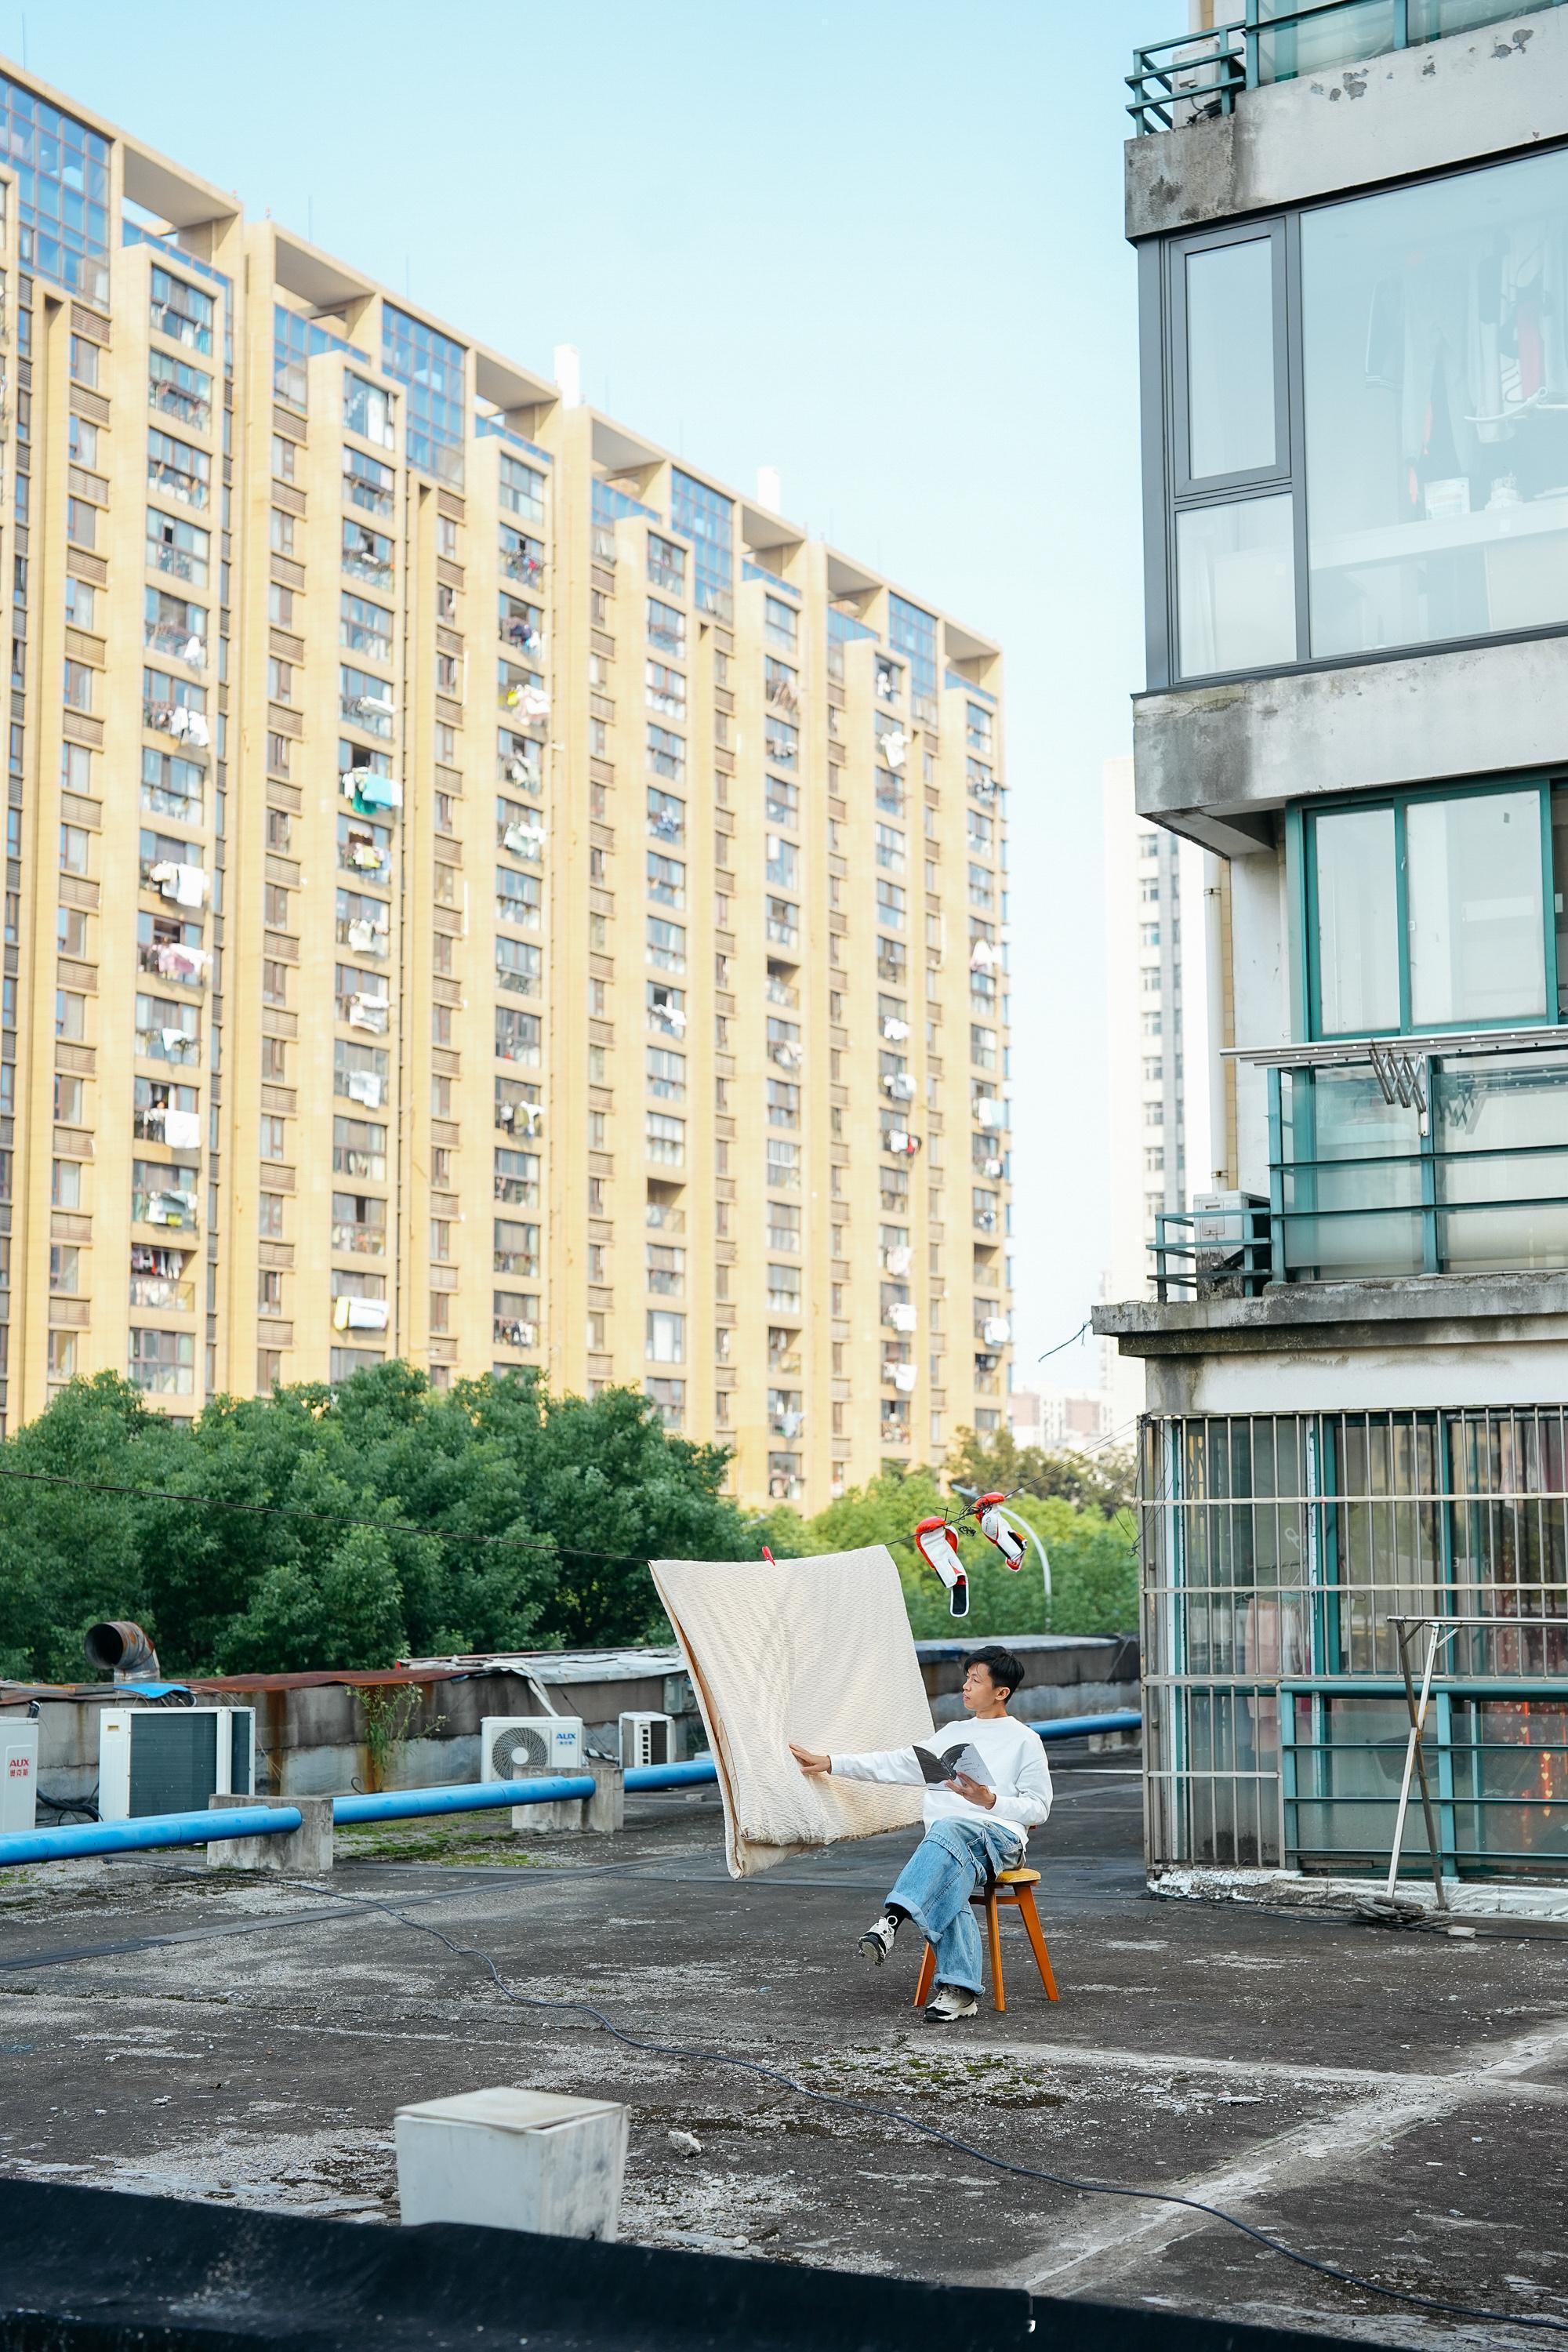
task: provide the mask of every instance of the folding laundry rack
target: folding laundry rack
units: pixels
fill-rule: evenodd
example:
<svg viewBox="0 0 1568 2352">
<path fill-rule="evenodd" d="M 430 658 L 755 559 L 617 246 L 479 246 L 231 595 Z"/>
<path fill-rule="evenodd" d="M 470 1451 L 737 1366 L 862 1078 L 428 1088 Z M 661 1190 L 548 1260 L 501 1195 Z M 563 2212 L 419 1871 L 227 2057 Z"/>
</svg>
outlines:
<svg viewBox="0 0 1568 2352">
<path fill-rule="evenodd" d="M 1491 1615 L 1439 1616 L 1428 1613 L 1415 1616 L 1391 1614 L 1388 1620 L 1396 1635 L 1410 1724 L 1384 1899 L 1391 1904 L 1394 1899 L 1413 1776 L 1418 1779 L 1437 1910 L 1449 1909 L 1424 1754 L 1421 1743 L 1439 1652 L 1455 1634 L 1466 1629 L 1549 1630 L 1563 1633 L 1566 1620 Z M 1423 1626 L 1430 1629 L 1418 1692 L 1412 1674 L 1409 1645 Z"/>
</svg>

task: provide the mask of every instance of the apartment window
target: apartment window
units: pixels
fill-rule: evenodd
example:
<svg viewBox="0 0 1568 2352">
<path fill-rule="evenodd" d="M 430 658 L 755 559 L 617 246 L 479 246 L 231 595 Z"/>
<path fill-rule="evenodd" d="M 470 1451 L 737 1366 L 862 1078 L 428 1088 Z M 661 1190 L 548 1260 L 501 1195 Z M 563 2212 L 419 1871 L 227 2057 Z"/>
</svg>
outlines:
<svg viewBox="0 0 1568 2352">
<path fill-rule="evenodd" d="M 1568 623 L 1568 583 L 1559 559 L 1568 524 L 1550 501 L 1563 475 L 1544 381 L 1531 278 L 1515 278 L 1508 256 L 1550 248 L 1568 219 L 1568 157 L 1552 152 L 1308 210 L 1300 215 L 1300 273 L 1286 269 L 1286 221 L 1173 240 L 1165 252 L 1166 307 L 1174 360 L 1168 430 L 1176 672 L 1188 677 L 1544 627 Z M 1294 418 L 1288 404 L 1286 351 L 1299 345 L 1304 397 Z M 1436 362 L 1414 351 L 1423 319 L 1441 342 Z M 1152 677 L 1165 682 L 1164 645 L 1157 645 Z M 1521 534 L 1519 510 L 1534 505 L 1533 530 Z"/>
<path fill-rule="evenodd" d="M 771 762 L 791 772 L 798 768 L 799 744 L 799 730 L 797 727 L 777 717 L 771 712 L 765 712 L 763 723 L 764 754 Z"/>
<path fill-rule="evenodd" d="M 645 663 L 645 697 L 647 708 L 684 722 L 686 715 L 686 679 L 680 672 L 659 661 L 649 659 Z"/>
<path fill-rule="evenodd" d="M 56 991 L 55 1033 L 58 1039 L 79 1044 L 86 1039 L 86 997 L 71 991 Z"/>
<path fill-rule="evenodd" d="M 650 584 L 679 595 L 686 593 L 686 551 L 681 546 L 650 531 L 647 540 L 647 575 Z"/>
<path fill-rule="evenodd" d="M 286 1122 L 281 1117 L 263 1113 L 260 1118 L 260 1156 L 263 1160 L 281 1161 L 287 1158 Z"/>
<path fill-rule="evenodd" d="M 538 1016 L 499 1005 L 495 1011 L 494 1042 L 496 1057 L 515 1066 L 538 1068 L 542 1060 L 542 1024 Z"/>
<path fill-rule="evenodd" d="M 215 299 L 155 263 L 150 272 L 150 324 L 154 331 L 204 353 L 211 353 L 216 307 Z"/>
<path fill-rule="evenodd" d="M 387 1128 L 383 1124 L 338 1116 L 333 1118 L 332 1143 L 332 1172 L 375 1181 L 385 1181 Z"/>
<path fill-rule="evenodd" d="M 206 432 L 211 427 L 213 383 L 212 375 L 154 347 L 149 352 L 149 405 L 196 431 Z M 80 464 L 96 465 L 96 427 L 89 425 L 84 430 L 91 438 L 94 455 L 84 455 L 79 446 L 71 453 Z M 71 417 L 74 441 L 79 421 Z"/>
<path fill-rule="evenodd" d="M 658 1165 L 684 1166 L 686 1131 L 684 1119 L 651 1111 L 646 1114 L 645 1139 L 647 1159 Z"/>
<path fill-rule="evenodd" d="M 907 896 L 904 887 L 879 878 L 876 885 L 877 919 L 889 926 L 901 928 L 905 921 Z"/>
<path fill-rule="evenodd" d="M 650 1362 L 679 1363 L 685 1360 L 685 1314 L 666 1309 L 649 1309 L 646 1320 L 646 1358 Z"/>
<path fill-rule="evenodd" d="M 264 1003 L 276 1007 L 287 1007 L 288 1001 L 289 965 L 268 958 L 262 962 L 262 999 Z"/>
<path fill-rule="evenodd" d="M 56 1159 L 51 1162 L 51 1204 L 55 1207 L 68 1210 L 79 1209 L 82 1202 L 82 1164 L 75 1160 Z"/>
<path fill-rule="evenodd" d="M 97 627 L 97 591 L 94 586 L 68 575 L 65 583 L 65 614 L 68 625 L 89 632 Z"/>
<path fill-rule="evenodd" d="M 390 740 L 394 732 L 395 707 L 387 682 L 373 675 L 346 665 L 340 667 L 340 711 L 343 720 L 380 738 Z"/>
<path fill-rule="evenodd" d="M 499 1217 L 493 1220 L 492 1241 L 493 1271 L 499 1274 L 537 1279 L 539 1272 L 539 1225 L 535 1223 L 525 1223 Z"/>
<path fill-rule="evenodd" d="M 64 700 L 67 707 L 83 712 L 91 712 L 94 672 L 88 665 L 67 658 L 64 664 Z"/>
<path fill-rule="evenodd" d="M 685 776 L 685 747 L 682 739 L 667 730 L 650 723 L 647 728 L 647 757 L 648 769 L 653 773 L 672 782 L 683 782 Z"/>
<path fill-rule="evenodd" d="M 93 389 L 99 388 L 100 356 L 99 346 L 89 338 L 72 334 L 69 338 L 68 357 L 69 374 L 74 381 Z"/>
<path fill-rule="evenodd" d="M 670 1101 L 684 1101 L 686 1095 L 686 1061 L 684 1055 L 662 1048 L 647 1047 L 647 1090 L 653 1097 Z"/>
<path fill-rule="evenodd" d="M 782 1263 L 768 1263 L 767 1267 L 767 1303 L 770 1312 L 786 1316 L 798 1320 L 801 1313 L 802 1272 L 799 1266 Z M 793 1343 L 794 1334 L 780 1333 L 779 1337 Z M 781 1351 L 772 1348 L 773 1335 L 770 1330 L 770 1352 L 775 1355 Z"/>
<path fill-rule="evenodd" d="M 876 824 L 874 830 L 874 853 L 877 866 L 890 876 L 904 873 L 906 862 L 906 836 L 902 832 L 882 824 Z"/>
<path fill-rule="evenodd" d="M 336 1191 L 331 1195 L 331 1246 L 334 1252 L 360 1255 L 384 1255 L 388 1203 L 381 1197 L 356 1195 Z"/>
<path fill-rule="evenodd" d="M 654 787 L 648 787 L 647 795 L 647 830 L 654 837 L 675 845 L 683 844 L 685 836 L 685 805 L 684 802 Z"/>
<path fill-rule="evenodd" d="M 499 1148 L 495 1150 L 493 1188 L 495 1200 L 506 1205 L 537 1208 L 540 1197 L 540 1158 L 538 1154 Z"/>
<path fill-rule="evenodd" d="M 646 1003 L 649 1028 L 677 1037 L 684 1037 L 687 1025 L 684 992 L 663 983 L 651 982 L 646 984 Z"/>
<path fill-rule="evenodd" d="M 769 1200 L 766 1205 L 766 1247 L 776 1252 L 800 1251 L 802 1244 L 802 1211 L 799 1204 Z"/>
<path fill-rule="evenodd" d="M 679 659 L 685 658 L 686 642 L 686 616 L 680 609 L 651 597 L 647 600 L 647 632 L 649 644 L 657 652 L 670 655 Z"/>
<path fill-rule="evenodd" d="M 768 834 L 765 842 L 765 877 L 768 884 L 781 889 L 796 890 L 800 886 L 800 854 L 795 845 L 777 834 Z"/>
<path fill-rule="evenodd" d="M 393 402 L 388 393 L 353 373 L 346 371 L 343 379 L 343 428 L 390 451 L 395 446 Z"/>
<path fill-rule="evenodd" d="M 340 644 L 348 649 L 390 665 L 392 659 L 393 615 L 389 610 L 349 592 L 342 592 L 340 604 Z"/>
<path fill-rule="evenodd" d="M 686 1251 L 677 1245 L 647 1244 L 645 1247 L 647 1286 L 652 1293 L 668 1297 L 684 1296 L 685 1283 Z"/>
<path fill-rule="evenodd" d="M 651 851 L 647 856 L 647 885 L 648 897 L 657 902 L 677 909 L 684 908 L 686 897 L 686 867 L 681 862 Z"/>
<path fill-rule="evenodd" d="M 709 613 L 726 624 L 732 619 L 732 501 L 678 468 L 672 470 L 670 484 L 670 520 L 693 545 L 694 598 L 698 611 Z"/>
<path fill-rule="evenodd" d="M 499 503 L 508 510 L 542 522 L 545 516 L 544 494 L 547 478 L 542 471 L 501 451 L 499 457 Z"/>
<path fill-rule="evenodd" d="M 393 469 L 363 452 L 345 446 L 342 451 L 342 470 L 346 502 L 380 519 L 390 519 L 394 513 L 395 477 Z M 274 509 L 274 522 L 278 521 L 278 512 Z"/>
<path fill-rule="evenodd" d="M 799 909 L 797 905 L 781 898 L 768 896 L 765 899 L 765 937 L 769 943 L 794 949 L 799 945 Z"/>
<path fill-rule="evenodd" d="M 512 993 L 532 996 L 540 994 L 542 964 L 542 950 L 533 944 L 499 934 L 495 942 L 495 970 L 498 987 Z"/>
<path fill-rule="evenodd" d="M 767 593 L 764 597 L 764 635 L 768 642 L 793 655 L 796 652 L 798 641 L 798 617 L 794 608 L 782 599 Z"/>
<path fill-rule="evenodd" d="M 1508 787 L 1452 793 L 1404 794 L 1340 809 L 1312 809 L 1303 818 L 1309 989 L 1314 1034 L 1324 1036 L 1515 1024 L 1560 1017 L 1568 1008 L 1568 920 L 1560 910 L 1568 884 L 1568 791 L 1532 781 Z"/>
<path fill-rule="evenodd" d="M 800 1122 L 800 1087 L 795 1083 L 770 1079 L 766 1083 L 767 1118 L 770 1125 L 788 1129 L 798 1129 Z"/>
<path fill-rule="evenodd" d="M 649 916 L 647 919 L 647 960 L 657 968 L 677 972 L 685 972 L 687 936 L 685 927 Z"/>
<path fill-rule="evenodd" d="M 496 869 L 496 889 L 495 908 L 497 919 L 521 928 L 538 929 L 541 921 L 542 885 L 538 877 L 499 865 Z"/>
<path fill-rule="evenodd" d="M 205 452 L 155 427 L 148 429 L 148 484 L 184 505 L 202 509 L 208 504 L 212 460 Z"/>
</svg>

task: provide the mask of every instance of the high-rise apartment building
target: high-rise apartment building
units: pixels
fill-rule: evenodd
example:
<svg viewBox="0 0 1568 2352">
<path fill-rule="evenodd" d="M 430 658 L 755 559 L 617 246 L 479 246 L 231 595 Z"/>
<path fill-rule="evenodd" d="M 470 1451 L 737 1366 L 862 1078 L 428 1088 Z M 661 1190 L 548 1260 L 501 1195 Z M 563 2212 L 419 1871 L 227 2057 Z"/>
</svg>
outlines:
<svg viewBox="0 0 1568 2352">
<path fill-rule="evenodd" d="M 4 1414 L 14 1428 L 74 1373 L 124 1371 L 168 1411 L 405 1357 L 436 1381 L 534 1363 L 564 1390 L 623 1381 L 647 1391 L 670 1428 L 734 1447 L 737 1491 L 819 1506 L 847 1482 L 932 1455 L 959 1424 L 998 1425 L 1007 1379 L 1006 907 L 997 646 L 448 325 L 11 69 L 0 80 L 7 571 L 14 588 L 3 1037 L 6 1251 Z"/>
<path fill-rule="evenodd" d="M 1137 810 L 1225 862 L 1223 919 L 1209 928 L 1225 1082 L 1215 1097 L 1214 1157 L 1238 1207 L 1162 1254 L 1162 1295 L 1102 1307 L 1096 1320 L 1149 1374 L 1143 1454 L 1147 1815 L 1154 1866 L 1267 1864 L 1315 1872 L 1387 1866 L 1407 1748 L 1404 1663 L 1434 1680 L 1426 1741 L 1430 1814 L 1417 1797 L 1404 1835 L 1407 1866 L 1480 1878 L 1568 1871 L 1568 12 L 1486 0 L 1275 10 L 1253 1 L 1137 53 L 1127 226 L 1140 254 L 1149 675 L 1133 711 Z"/>
<path fill-rule="evenodd" d="M 1136 814 L 1132 759 L 1108 760 L 1103 769 L 1108 1111 L 1110 1160 L 1108 1295 L 1114 1299 L 1152 1295 L 1161 1217 L 1177 1217 L 1211 1189 L 1206 945 L 1214 861 L 1194 845 Z M 1114 1426 L 1128 1444 L 1145 1398 L 1142 1363 L 1111 1349 L 1105 1372 Z"/>
</svg>

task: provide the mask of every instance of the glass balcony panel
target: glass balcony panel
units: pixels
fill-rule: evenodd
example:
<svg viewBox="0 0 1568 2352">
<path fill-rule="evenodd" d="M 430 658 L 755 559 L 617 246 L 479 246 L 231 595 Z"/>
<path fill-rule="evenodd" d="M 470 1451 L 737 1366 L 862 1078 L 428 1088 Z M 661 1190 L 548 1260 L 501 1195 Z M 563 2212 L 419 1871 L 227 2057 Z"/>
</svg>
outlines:
<svg viewBox="0 0 1568 2352">
<path fill-rule="evenodd" d="M 1324 1218 L 1309 1214 L 1287 1215 L 1284 1221 L 1287 1278 L 1332 1280 L 1350 1280 L 1417 1274 L 1424 1270 L 1421 1222 L 1417 1213 L 1369 1213 L 1362 1218 Z"/>
<path fill-rule="evenodd" d="M 1261 83 L 1282 81 L 1389 54 L 1395 47 L 1394 0 L 1360 0 L 1360 5 L 1344 7 L 1333 0 L 1326 0 L 1322 23 L 1310 21 L 1258 32 L 1258 79 Z M 1264 0 L 1258 13 L 1263 20 L 1312 8 L 1313 0 Z M 1412 15 L 1419 1 L 1413 0 Z"/>
</svg>

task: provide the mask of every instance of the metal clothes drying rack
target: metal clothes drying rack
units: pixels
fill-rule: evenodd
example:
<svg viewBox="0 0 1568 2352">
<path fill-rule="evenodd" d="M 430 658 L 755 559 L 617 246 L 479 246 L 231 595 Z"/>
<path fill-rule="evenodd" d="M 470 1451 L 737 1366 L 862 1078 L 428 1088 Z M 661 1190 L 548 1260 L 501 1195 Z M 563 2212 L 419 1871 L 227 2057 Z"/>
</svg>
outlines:
<svg viewBox="0 0 1568 2352">
<path fill-rule="evenodd" d="M 1410 1721 L 1410 1726 L 1384 1898 L 1391 1905 L 1394 1900 L 1413 1774 L 1418 1779 L 1437 1910 L 1447 1912 L 1448 1908 L 1430 1791 L 1421 1742 L 1439 1652 L 1455 1634 L 1467 1629 L 1566 1631 L 1568 1621 L 1563 1618 L 1531 1619 L 1510 1615 L 1442 1616 L 1427 1613 L 1416 1616 L 1391 1614 L 1388 1621 L 1395 1632 Z M 1418 1692 L 1411 1672 L 1409 1643 L 1422 1627 L 1431 1628 Z"/>
</svg>

